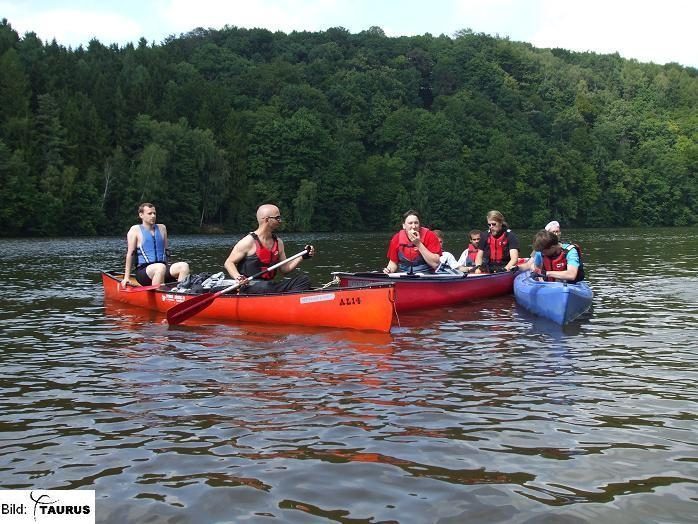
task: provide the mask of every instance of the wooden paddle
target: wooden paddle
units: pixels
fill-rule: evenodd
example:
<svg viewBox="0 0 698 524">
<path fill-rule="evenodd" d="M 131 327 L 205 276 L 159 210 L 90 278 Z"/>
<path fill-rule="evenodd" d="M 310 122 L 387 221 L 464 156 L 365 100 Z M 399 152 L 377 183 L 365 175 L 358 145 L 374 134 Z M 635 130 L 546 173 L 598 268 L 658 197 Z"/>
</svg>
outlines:
<svg viewBox="0 0 698 524">
<path fill-rule="evenodd" d="M 220 291 L 200 295 L 176 305 L 167 311 L 167 322 L 174 325 L 178 324 L 190 318 L 208 307 L 215 299 L 221 295 L 229 292 L 238 288 L 242 285 L 248 283 L 262 275 L 279 267 L 295 259 L 307 254 L 310 250 L 306 249 L 262 271 L 255 274 L 243 281 L 239 281 Z"/>
</svg>

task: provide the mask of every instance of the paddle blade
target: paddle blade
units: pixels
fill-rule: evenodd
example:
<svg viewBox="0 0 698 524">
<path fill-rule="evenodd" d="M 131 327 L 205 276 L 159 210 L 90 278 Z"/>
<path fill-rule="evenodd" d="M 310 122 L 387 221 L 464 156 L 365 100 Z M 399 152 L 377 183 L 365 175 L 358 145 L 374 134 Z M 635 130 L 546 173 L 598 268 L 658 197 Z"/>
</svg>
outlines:
<svg viewBox="0 0 698 524">
<path fill-rule="evenodd" d="M 200 295 L 184 302 L 178 304 L 167 311 L 167 322 L 172 325 L 179 324 L 197 314 L 208 307 L 221 293 L 221 291 L 217 291 L 219 292 Z"/>
</svg>

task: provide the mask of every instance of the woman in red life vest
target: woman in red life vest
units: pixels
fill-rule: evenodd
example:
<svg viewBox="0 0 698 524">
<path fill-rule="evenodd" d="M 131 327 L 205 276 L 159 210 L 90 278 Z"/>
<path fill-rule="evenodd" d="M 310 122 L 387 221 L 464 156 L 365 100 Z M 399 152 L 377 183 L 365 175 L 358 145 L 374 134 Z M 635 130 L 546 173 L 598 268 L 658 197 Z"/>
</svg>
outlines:
<svg viewBox="0 0 698 524">
<path fill-rule="evenodd" d="M 258 208 L 256 216 L 258 223 L 258 228 L 241 239 L 233 248 L 225 263 L 225 268 L 232 277 L 243 282 L 251 275 L 255 274 L 287 258 L 282 240 L 274 232 L 281 227 L 282 218 L 278 207 L 272 204 L 264 204 Z M 309 277 L 303 273 L 274 283 L 277 270 L 273 270 L 262 275 L 248 284 L 242 292 L 250 294 L 259 294 L 306 290 L 311 288 L 311 283 Z M 308 245 L 309 253 L 301 258 L 297 258 L 279 267 L 278 271 L 284 274 L 291 272 L 301 263 L 302 259 L 309 258 L 315 254 L 314 246 Z"/>
<path fill-rule="evenodd" d="M 388 260 L 387 266 L 383 269 L 384 273 L 393 273 L 399 270 L 403 272 L 433 272 L 439 265 L 442 252 L 441 243 L 435 234 L 426 227 L 421 227 L 419 214 L 412 209 L 403 214 L 402 229 L 392 237 L 387 254 Z"/>
<path fill-rule="evenodd" d="M 475 273 L 506 271 L 511 270 L 517 266 L 519 254 L 519 242 L 517 237 L 509 228 L 502 213 L 496 210 L 491 210 L 486 217 L 489 230 L 481 235 L 478 251 L 475 262 Z"/>
</svg>

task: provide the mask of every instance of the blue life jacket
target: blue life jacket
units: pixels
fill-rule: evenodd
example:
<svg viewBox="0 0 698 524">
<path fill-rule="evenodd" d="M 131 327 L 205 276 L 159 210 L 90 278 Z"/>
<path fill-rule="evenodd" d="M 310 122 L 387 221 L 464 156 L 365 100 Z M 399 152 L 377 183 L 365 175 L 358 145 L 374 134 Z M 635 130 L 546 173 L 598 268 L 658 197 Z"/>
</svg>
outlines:
<svg viewBox="0 0 698 524">
<path fill-rule="evenodd" d="M 138 267 L 142 267 L 155 263 L 166 263 L 166 258 L 164 240 L 157 223 L 153 233 L 142 225 L 140 225 L 142 236 L 142 244 L 138 248 Z"/>
</svg>

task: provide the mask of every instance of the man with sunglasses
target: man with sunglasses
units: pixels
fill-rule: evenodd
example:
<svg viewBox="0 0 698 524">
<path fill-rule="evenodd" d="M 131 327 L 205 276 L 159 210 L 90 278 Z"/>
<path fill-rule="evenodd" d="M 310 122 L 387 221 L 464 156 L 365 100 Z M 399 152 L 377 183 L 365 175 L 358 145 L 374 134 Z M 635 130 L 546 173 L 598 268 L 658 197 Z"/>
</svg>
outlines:
<svg viewBox="0 0 698 524">
<path fill-rule="evenodd" d="M 509 228 L 502 213 L 496 210 L 491 210 L 487 215 L 488 231 L 482 233 L 475 262 L 475 273 L 509 271 L 517 267 L 519 252 L 519 242 L 517 237 Z"/>
<path fill-rule="evenodd" d="M 249 276 L 258 273 L 287 258 L 284 248 L 284 243 L 276 234 L 276 230 L 281 227 L 283 220 L 278 207 L 272 204 L 264 204 L 258 208 L 256 216 L 258 224 L 257 229 L 244 237 L 235 244 L 225 263 L 225 268 L 233 278 L 244 282 Z M 311 288 L 311 282 L 307 275 L 301 274 L 275 282 L 276 269 L 263 274 L 243 288 L 242 292 L 250 294 L 262 294 L 306 290 Z M 316 253 L 313 245 L 307 245 L 308 253 L 301 258 L 297 258 L 279 267 L 278 271 L 283 274 L 287 274 L 296 269 L 303 259 L 310 258 Z"/>
</svg>

